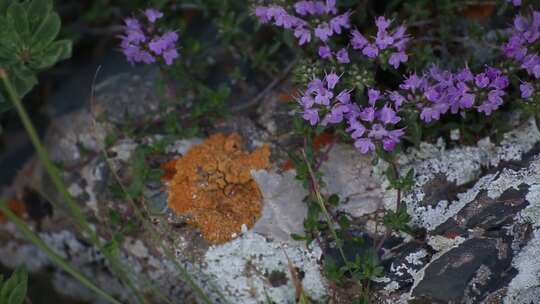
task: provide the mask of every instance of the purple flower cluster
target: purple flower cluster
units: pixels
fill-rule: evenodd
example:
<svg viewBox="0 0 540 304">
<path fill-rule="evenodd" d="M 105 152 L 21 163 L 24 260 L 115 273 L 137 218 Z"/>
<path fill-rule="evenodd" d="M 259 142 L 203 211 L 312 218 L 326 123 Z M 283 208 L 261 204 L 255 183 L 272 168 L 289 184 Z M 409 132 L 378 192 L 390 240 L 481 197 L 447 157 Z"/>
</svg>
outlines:
<svg viewBox="0 0 540 304">
<path fill-rule="evenodd" d="M 531 19 L 520 15 L 515 18 L 513 26 L 510 30 L 510 36 L 509 40 L 502 48 L 504 55 L 519 62 L 522 68 L 526 70 L 528 74 L 532 76 L 536 79 L 540 78 L 540 57 L 537 52 L 532 51 L 532 47 L 540 38 L 540 11 L 533 11 Z"/>
<path fill-rule="evenodd" d="M 351 38 L 350 42 L 353 48 L 362 52 L 362 54 L 370 58 L 375 58 L 379 56 L 382 51 L 389 50 L 390 52 L 390 56 L 388 60 L 388 63 L 397 69 L 401 63 L 407 62 L 408 56 L 405 51 L 409 38 L 406 34 L 406 27 L 402 25 L 391 31 L 389 29 L 392 21 L 382 16 L 376 18 L 375 23 L 377 27 L 377 34 L 373 39 L 369 40 L 357 30 L 353 30 L 351 34 Z"/>
<path fill-rule="evenodd" d="M 272 23 L 276 26 L 284 28 L 293 32 L 300 45 L 310 43 L 315 36 L 322 43 L 318 48 L 318 55 L 324 59 L 335 58 L 338 63 L 343 64 L 351 63 L 347 46 L 334 52 L 328 44 L 332 36 L 348 32 L 351 36 L 350 43 L 353 49 L 360 50 L 362 54 L 370 58 L 376 58 L 387 49 L 389 54 L 388 63 L 397 69 L 401 63 L 407 62 L 408 56 L 405 51 L 409 38 L 406 34 L 406 27 L 402 25 L 390 31 L 392 21 L 381 16 L 376 18 L 377 34 L 371 42 L 356 29 L 351 31 L 350 16 L 352 12 L 346 12 L 338 15 L 335 0 L 317 1 L 301 0 L 294 4 L 294 14 L 289 13 L 284 7 L 278 5 L 262 6 L 256 6 L 254 14 L 262 24 Z"/>
<path fill-rule="evenodd" d="M 490 67 L 486 67 L 482 72 L 475 75 L 466 67 L 456 73 L 440 69 L 434 65 L 424 76 L 420 77 L 416 74 L 412 74 L 399 86 L 404 91 L 405 99 L 415 104 L 420 112 L 420 117 L 424 122 L 428 123 L 435 120 L 439 120 L 442 115 L 448 112 L 455 114 L 459 113 L 465 116 L 465 110 L 474 108 L 479 112 L 489 115 L 503 104 L 503 96 L 507 93 L 503 90 L 509 85 L 509 80 L 500 70 Z"/>
<path fill-rule="evenodd" d="M 337 34 L 341 34 L 344 29 L 350 28 L 349 18 L 350 14 L 349 12 L 337 16 L 336 0 L 316 1 L 297 1 L 294 6 L 294 12 L 296 15 L 290 13 L 283 7 L 278 5 L 262 6 L 255 7 L 255 14 L 262 24 L 271 22 L 275 25 L 293 31 L 298 40 L 300 45 L 311 42 L 313 37 L 317 37 L 321 42 L 327 42 L 332 35 Z M 310 18 L 319 20 L 311 23 L 304 19 Z"/>
<path fill-rule="evenodd" d="M 511 3 L 515 6 L 521 6 L 522 2 L 522 0 L 507 0 L 507 2 Z"/>
<path fill-rule="evenodd" d="M 155 22 L 159 19 L 163 17 L 163 13 L 154 9 L 147 9 L 144 13 L 146 19 L 142 21 L 134 18 L 129 18 L 125 20 L 124 35 L 121 36 L 121 48 L 128 61 L 133 64 L 138 63 L 152 64 L 156 62 L 158 58 L 162 58 L 166 65 L 172 65 L 175 59 L 179 57 L 177 48 L 178 34 L 173 31 L 168 31 L 162 34 L 158 33 L 155 28 Z"/>
<path fill-rule="evenodd" d="M 343 48 L 337 52 L 334 53 L 327 44 L 332 36 L 336 34 L 341 34 L 350 28 L 350 11 L 339 15 L 336 6 L 336 0 L 316 1 L 310 1 L 302 0 L 295 3 L 293 8 L 294 14 L 289 13 L 284 7 L 276 5 L 264 6 L 257 6 L 255 9 L 255 14 L 262 24 L 271 22 L 276 26 L 292 31 L 298 40 L 299 45 L 303 45 L 309 43 L 316 38 L 322 43 L 319 49 L 319 53 L 322 58 L 329 58 L 336 56 L 337 61 L 344 64 L 350 62 L 347 49 Z"/>
<path fill-rule="evenodd" d="M 335 91 L 341 77 L 334 73 L 329 73 L 323 79 L 315 78 L 309 83 L 305 92 L 298 101 L 302 109 L 302 117 L 312 125 L 328 126 L 346 122 L 348 127 L 346 130 L 354 141 L 354 145 L 361 153 L 365 154 L 375 150 L 375 145 L 378 141 L 386 151 L 392 151 L 399 142 L 401 137 L 404 133 L 404 129 L 395 129 L 395 125 L 402 119 L 396 114 L 404 99 L 395 98 L 395 92 L 388 92 L 389 96 L 374 89 L 370 89 L 368 93 L 368 105 L 362 107 L 351 100 L 351 93 L 348 89 L 341 90 L 336 96 Z M 388 98 L 394 102 L 382 102 Z"/>
</svg>

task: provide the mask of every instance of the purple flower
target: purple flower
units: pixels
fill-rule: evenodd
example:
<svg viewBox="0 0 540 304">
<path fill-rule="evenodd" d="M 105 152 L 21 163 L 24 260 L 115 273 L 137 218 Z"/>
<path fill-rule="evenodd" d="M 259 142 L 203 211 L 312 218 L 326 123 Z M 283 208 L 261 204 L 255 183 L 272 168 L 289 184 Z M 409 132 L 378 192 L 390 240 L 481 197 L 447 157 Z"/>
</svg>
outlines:
<svg viewBox="0 0 540 304">
<path fill-rule="evenodd" d="M 507 2 L 509 2 L 513 4 L 515 6 L 520 6 L 522 4 L 522 0 L 507 0 Z"/>
<path fill-rule="evenodd" d="M 490 87 L 502 90 L 506 88 L 509 84 L 509 82 L 508 77 L 504 75 L 499 75 L 501 76 L 498 76 L 494 79 L 492 81 L 490 85 Z"/>
<path fill-rule="evenodd" d="M 475 99 L 475 95 L 471 94 L 463 94 L 460 99 L 459 101 L 459 105 L 464 108 L 470 108 L 473 106 Z"/>
<path fill-rule="evenodd" d="M 429 123 L 433 120 L 439 120 L 440 118 L 441 113 L 437 110 L 431 107 L 424 107 L 421 112 L 420 117 L 424 122 Z"/>
<path fill-rule="evenodd" d="M 394 40 L 392 36 L 385 32 L 379 32 L 376 37 L 375 44 L 382 50 L 386 49 L 394 43 Z"/>
<path fill-rule="evenodd" d="M 316 27 L 314 32 L 315 36 L 319 38 L 320 40 L 324 42 L 328 41 L 329 37 L 331 37 L 333 33 L 328 23 L 324 22 L 323 22 Z"/>
<path fill-rule="evenodd" d="M 380 95 L 381 97 L 381 93 L 379 90 L 373 89 L 370 88 L 368 91 L 368 100 L 371 106 L 375 104 L 378 99 L 379 101 Z"/>
<path fill-rule="evenodd" d="M 339 93 L 336 97 L 336 98 L 340 103 L 345 104 L 349 104 L 351 99 L 350 92 L 346 90 L 343 90 L 343 91 Z"/>
<path fill-rule="evenodd" d="M 342 122 L 344 117 L 344 114 L 348 112 L 348 108 L 344 105 L 338 104 L 332 108 L 325 118 L 325 122 L 335 124 Z"/>
<path fill-rule="evenodd" d="M 302 117 L 306 120 L 313 126 L 317 124 L 319 120 L 319 115 L 317 110 L 312 108 L 310 109 L 304 109 L 303 115 Z"/>
<path fill-rule="evenodd" d="M 468 82 L 473 80 L 474 78 L 474 76 L 468 67 L 467 67 L 463 69 L 456 75 L 456 80 L 464 82 Z"/>
<path fill-rule="evenodd" d="M 406 38 L 405 34 L 406 32 L 406 28 L 404 25 L 400 25 L 394 32 L 392 35 L 393 39 L 397 41 L 400 40 L 402 40 Z"/>
<path fill-rule="evenodd" d="M 341 64 L 345 64 L 350 63 L 349 55 L 347 49 L 343 48 L 336 53 L 336 57 L 337 61 Z"/>
<path fill-rule="evenodd" d="M 337 14 L 336 0 L 326 0 L 325 11 L 328 14 Z"/>
<path fill-rule="evenodd" d="M 409 90 L 413 92 L 417 89 L 420 88 L 423 82 L 423 79 L 417 76 L 419 75 L 415 74 L 412 74 L 407 78 L 406 78 L 404 82 L 400 85 L 400 88 L 405 90 Z"/>
<path fill-rule="evenodd" d="M 372 107 L 366 107 L 368 108 L 364 108 L 359 114 L 360 119 L 361 119 L 366 122 L 370 122 L 374 121 L 375 117 L 375 109 Z"/>
<path fill-rule="evenodd" d="M 396 145 L 397 145 L 398 141 L 395 140 L 391 138 L 386 138 L 384 139 L 383 140 L 383 149 L 386 151 L 392 151 L 394 150 Z"/>
<path fill-rule="evenodd" d="M 322 80 L 318 78 L 313 78 L 315 79 L 311 80 L 309 84 L 307 89 L 306 94 L 310 94 L 322 91 L 325 88 Z"/>
<path fill-rule="evenodd" d="M 383 125 L 379 124 L 374 124 L 369 132 L 368 136 L 377 140 L 380 140 L 388 135 L 388 131 L 385 129 Z"/>
<path fill-rule="evenodd" d="M 168 65 L 172 65 L 175 59 L 179 57 L 179 56 L 178 52 L 176 48 L 170 48 L 163 53 L 163 58 L 167 66 Z"/>
<path fill-rule="evenodd" d="M 366 154 L 371 151 L 373 151 L 375 150 L 375 146 L 373 142 L 370 139 L 366 138 L 360 138 L 355 141 L 354 145 L 362 154 Z"/>
<path fill-rule="evenodd" d="M 370 58 L 373 58 L 378 56 L 379 52 L 379 50 L 376 45 L 372 44 L 367 44 L 369 45 L 366 45 L 362 52 L 365 55 Z"/>
<path fill-rule="evenodd" d="M 333 57 L 332 56 L 332 52 L 330 48 L 331 47 L 324 45 L 326 46 L 320 46 L 318 50 L 318 53 L 320 57 L 324 59 Z"/>
<path fill-rule="evenodd" d="M 350 24 L 349 19 L 350 14 L 351 13 L 347 12 L 343 14 L 338 16 L 337 16 L 330 20 L 330 27 L 334 33 L 339 34 L 341 34 L 343 28 L 347 29 L 350 28 Z"/>
<path fill-rule="evenodd" d="M 365 126 L 356 120 L 349 120 L 349 128 L 346 129 L 346 131 L 350 133 L 351 137 L 354 139 L 358 139 L 362 137 L 365 134 L 366 130 Z"/>
<path fill-rule="evenodd" d="M 153 30 L 151 24 L 164 15 L 155 9 L 149 9 L 144 12 L 145 19 L 141 20 L 147 26 L 143 27 L 141 21 L 133 18 L 129 18 L 125 20 L 125 31 L 124 35 L 120 36 L 121 40 L 120 46 L 124 55 L 131 64 L 140 63 L 151 64 L 157 62 L 158 58 L 162 58 L 166 65 L 171 65 L 175 59 L 179 57 L 176 45 L 178 38 L 178 34 L 173 31 L 166 32 L 160 36 Z"/>
<path fill-rule="evenodd" d="M 393 53 L 390 57 L 388 63 L 394 67 L 396 69 L 399 67 L 400 63 L 404 63 L 407 62 L 408 58 L 407 54 L 403 52 L 399 52 L 397 53 Z"/>
<path fill-rule="evenodd" d="M 178 38 L 178 35 L 174 32 L 169 32 L 163 35 L 164 36 L 154 38 L 149 44 L 149 48 L 153 53 L 157 55 L 161 55 L 165 50 L 170 48 L 174 46 Z"/>
<path fill-rule="evenodd" d="M 437 90 L 437 88 L 433 86 L 429 86 L 424 92 L 424 95 L 426 99 L 432 102 L 434 102 L 438 101 L 441 95 Z"/>
<path fill-rule="evenodd" d="M 333 94 L 332 91 L 324 89 L 318 91 L 315 97 L 315 103 L 322 105 L 328 106 L 329 105 L 332 98 L 333 98 Z"/>
<path fill-rule="evenodd" d="M 491 91 L 488 94 L 488 99 L 483 102 L 478 108 L 478 111 L 484 113 L 489 116 L 492 112 L 496 110 L 503 104 L 503 100 L 502 97 L 505 93 L 501 90 L 496 89 Z"/>
<path fill-rule="evenodd" d="M 311 108 L 315 103 L 315 101 L 313 97 L 309 95 L 305 95 L 307 96 L 302 96 L 299 101 L 299 104 L 304 108 Z"/>
<path fill-rule="evenodd" d="M 391 20 L 387 19 L 383 16 L 379 16 L 378 18 L 377 16 L 375 23 L 377 27 L 379 32 L 385 31 L 390 25 L 391 24 Z"/>
<path fill-rule="evenodd" d="M 353 48 L 357 50 L 362 49 L 368 44 L 368 40 L 357 30 L 353 30 L 352 32 L 352 36 L 350 41 Z"/>
<path fill-rule="evenodd" d="M 392 91 L 389 95 L 389 99 L 393 101 L 396 108 L 400 108 L 402 104 L 406 101 L 405 97 L 403 97 L 400 93 L 396 91 Z"/>
<path fill-rule="evenodd" d="M 272 19 L 272 15 L 268 14 L 270 13 L 270 9 L 268 7 L 262 6 L 257 6 L 254 13 L 261 23 L 265 24 L 271 21 Z"/>
<path fill-rule="evenodd" d="M 155 9 L 146 9 L 144 13 L 150 23 L 154 23 L 157 19 L 159 19 L 164 16 L 163 13 Z"/>
<path fill-rule="evenodd" d="M 129 30 L 133 30 L 140 31 L 141 29 L 141 25 L 139 21 L 137 19 L 133 18 L 128 18 L 124 20 L 126 29 Z"/>
<path fill-rule="evenodd" d="M 303 45 L 310 42 L 311 40 L 311 31 L 308 29 L 304 27 L 297 27 L 294 32 L 295 37 L 299 39 L 299 45 Z"/>
<path fill-rule="evenodd" d="M 378 120 L 385 124 L 391 124 L 393 125 L 398 123 L 401 119 L 401 118 L 397 116 L 395 111 L 386 105 L 385 105 L 382 109 L 377 112 L 377 116 Z"/>
<path fill-rule="evenodd" d="M 295 9 L 296 13 L 297 13 L 302 16 L 308 15 L 312 15 L 316 13 L 316 9 L 315 4 L 311 1 L 299 1 L 294 5 Z"/>
<path fill-rule="evenodd" d="M 481 73 L 475 76 L 475 82 L 476 86 L 480 88 L 484 88 L 488 86 L 490 82 L 490 81 L 486 74 L 485 73 Z"/>
<path fill-rule="evenodd" d="M 527 82 L 524 82 L 520 85 L 521 97 L 525 99 L 529 99 L 533 94 L 534 93 L 534 89 L 532 85 L 531 84 Z"/>
<path fill-rule="evenodd" d="M 341 77 L 334 73 L 330 73 L 325 76 L 325 80 L 327 84 L 327 88 L 330 90 L 333 90 L 339 81 L 340 78 Z"/>
</svg>

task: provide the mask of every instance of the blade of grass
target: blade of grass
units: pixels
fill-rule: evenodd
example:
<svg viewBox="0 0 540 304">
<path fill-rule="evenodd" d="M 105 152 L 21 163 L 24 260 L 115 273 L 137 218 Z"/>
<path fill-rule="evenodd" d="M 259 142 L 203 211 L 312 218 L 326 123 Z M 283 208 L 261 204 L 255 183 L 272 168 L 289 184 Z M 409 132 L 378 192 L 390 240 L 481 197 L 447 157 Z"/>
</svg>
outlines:
<svg viewBox="0 0 540 304">
<path fill-rule="evenodd" d="M 45 253 L 54 264 L 71 275 L 78 281 L 86 287 L 95 292 L 109 302 L 115 304 L 122 304 L 119 301 L 102 289 L 94 284 L 85 276 L 60 256 L 54 252 L 54 250 L 47 245 L 43 240 L 28 228 L 25 223 L 18 218 L 7 206 L 6 201 L 0 201 L 0 209 L 5 216 L 12 222 L 23 235 L 26 238 L 37 247 Z"/>
<path fill-rule="evenodd" d="M 42 144 L 36 131 L 13 85 L 10 80 L 8 75 L 5 69 L 0 68 L 0 78 L 7 93 L 9 99 L 15 108 L 22 123 L 36 151 L 39 158 L 56 189 L 65 201 L 69 211 L 74 218 L 74 222 L 77 227 L 83 231 L 83 235 L 87 236 L 92 244 L 99 248 L 110 263 L 112 270 L 116 272 L 124 283 L 130 288 L 137 299 L 139 303 L 145 303 L 144 298 L 140 292 L 135 286 L 130 277 L 126 274 L 122 265 L 118 258 L 114 256 L 106 250 L 103 250 L 103 246 L 100 239 L 95 231 L 91 229 L 82 211 L 67 189 L 60 176 L 58 169 L 52 162 L 46 150 Z"/>
</svg>

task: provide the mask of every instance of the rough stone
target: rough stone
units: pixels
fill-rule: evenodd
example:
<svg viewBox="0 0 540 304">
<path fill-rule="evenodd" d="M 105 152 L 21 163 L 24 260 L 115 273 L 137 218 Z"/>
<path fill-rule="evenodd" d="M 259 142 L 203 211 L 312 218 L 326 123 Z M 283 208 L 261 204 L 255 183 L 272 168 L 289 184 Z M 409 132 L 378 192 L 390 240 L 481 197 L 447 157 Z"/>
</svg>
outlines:
<svg viewBox="0 0 540 304">
<path fill-rule="evenodd" d="M 307 190 L 303 188 L 299 181 L 295 180 L 295 171 L 288 171 L 281 174 L 270 172 L 263 170 L 256 171 L 252 171 L 252 175 L 256 181 L 262 193 L 263 199 L 263 209 L 261 217 L 254 225 L 253 231 L 275 240 L 292 243 L 291 234 L 303 235 L 304 231 L 303 222 L 307 212 L 307 204 L 302 201 L 307 194 Z"/>
<path fill-rule="evenodd" d="M 425 270 L 423 279 L 413 290 L 412 295 L 414 299 L 413 303 L 460 303 L 464 300 L 466 290 L 470 284 L 475 284 L 475 289 L 484 288 L 488 288 L 494 285 L 493 280 L 505 280 L 504 276 L 490 275 L 494 272 L 490 269 L 501 269 L 506 270 L 510 264 L 510 259 L 499 260 L 498 240 L 474 238 L 464 242 L 456 248 L 452 249 L 445 254 L 429 264 Z M 488 276 L 481 279 L 480 276 Z"/>
<path fill-rule="evenodd" d="M 377 209 L 382 208 L 382 191 L 380 181 L 372 175 L 371 164 L 371 157 L 361 154 L 350 145 L 336 144 L 329 153 L 328 160 L 323 163 L 321 167 L 325 184 L 325 191 L 332 194 L 333 193 L 339 194 L 343 204 L 338 205 L 338 210 L 345 212 L 355 217 L 359 217 L 363 215 L 375 212 Z"/>
<path fill-rule="evenodd" d="M 218 287 L 225 292 L 226 299 L 232 303 L 259 303 L 264 302 L 266 292 L 275 303 L 295 303 L 295 290 L 288 264 L 288 260 L 303 273 L 302 286 L 308 296 L 317 302 L 326 299 L 326 283 L 321 274 L 318 262 L 322 254 L 321 248 L 303 249 L 295 246 L 291 247 L 284 243 L 267 241 L 263 236 L 250 232 L 228 243 L 210 248 L 205 256 L 205 261 L 208 266 L 207 270 Z M 274 272 L 285 274 L 287 278 L 287 284 L 282 284 L 284 280 L 279 284 L 264 275 Z"/>
</svg>

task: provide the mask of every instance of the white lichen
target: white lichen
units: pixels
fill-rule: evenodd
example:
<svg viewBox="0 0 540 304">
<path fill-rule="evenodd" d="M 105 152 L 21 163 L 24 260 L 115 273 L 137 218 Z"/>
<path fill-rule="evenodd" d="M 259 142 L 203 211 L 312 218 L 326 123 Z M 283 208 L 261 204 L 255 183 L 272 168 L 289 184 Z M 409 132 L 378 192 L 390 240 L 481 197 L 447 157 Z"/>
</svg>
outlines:
<svg viewBox="0 0 540 304">
<path fill-rule="evenodd" d="M 232 303 L 261 303 L 265 301 L 265 291 L 275 303 L 295 303 L 295 290 L 288 264 L 288 260 L 302 271 L 304 275 L 302 282 L 303 289 L 309 297 L 317 301 L 323 300 L 326 296 L 327 289 L 325 280 L 321 274 L 318 262 L 322 254 L 321 248 L 314 246 L 310 249 L 291 246 L 283 243 L 269 241 L 254 232 L 249 232 L 226 244 L 211 247 L 206 254 L 204 259 L 207 266 L 205 271 L 213 278 L 213 282 L 222 290 L 227 300 Z M 282 273 L 288 279 L 283 285 L 273 286 L 268 275 L 274 272 Z"/>
</svg>

